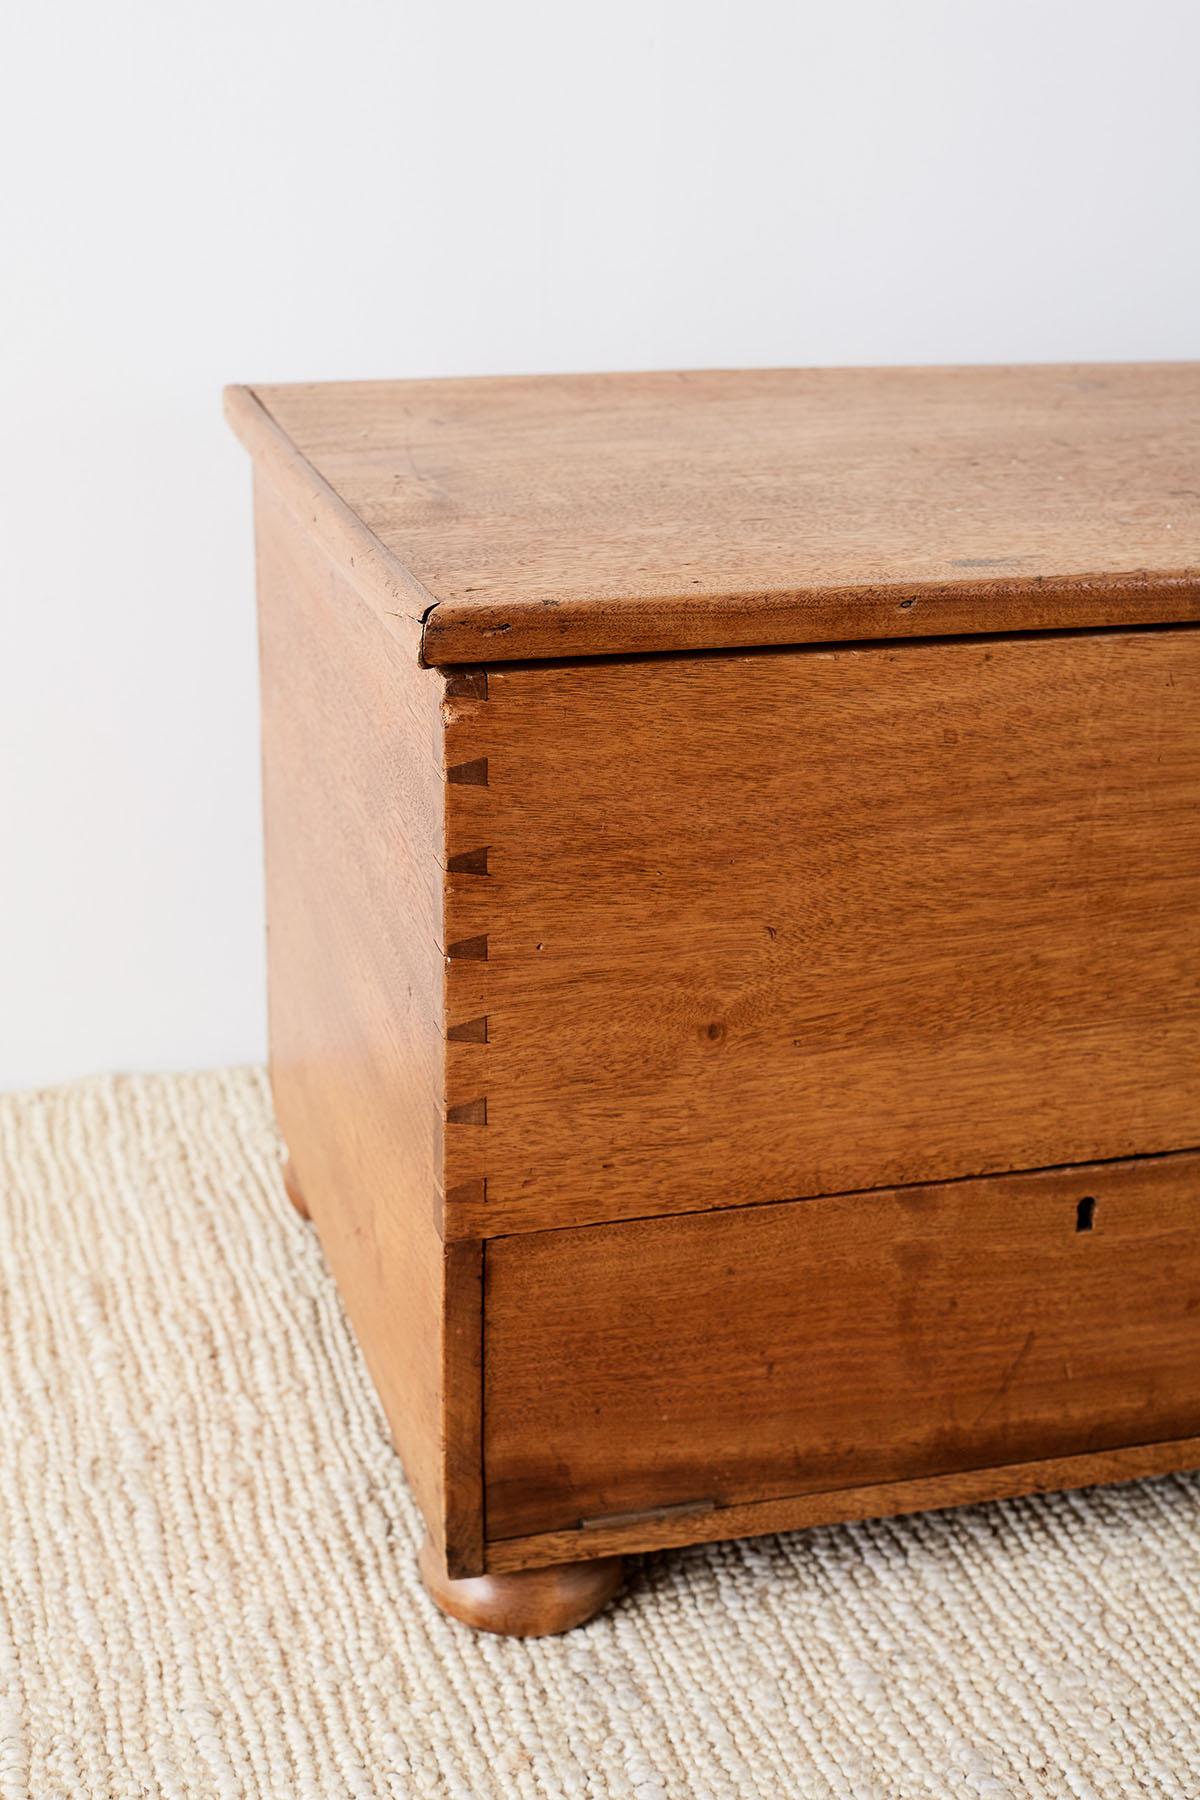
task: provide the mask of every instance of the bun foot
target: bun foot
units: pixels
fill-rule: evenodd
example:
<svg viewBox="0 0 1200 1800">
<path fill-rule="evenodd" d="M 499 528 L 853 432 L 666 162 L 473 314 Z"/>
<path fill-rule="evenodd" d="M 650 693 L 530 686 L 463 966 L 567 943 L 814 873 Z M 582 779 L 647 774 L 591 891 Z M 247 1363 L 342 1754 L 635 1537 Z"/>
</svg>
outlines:
<svg viewBox="0 0 1200 1800">
<path fill-rule="evenodd" d="M 447 1576 L 440 1556 L 427 1537 L 420 1552 L 419 1567 L 424 1585 L 437 1606 L 448 1615 L 476 1629 L 516 1637 L 538 1637 L 563 1633 L 588 1621 L 606 1606 L 622 1586 L 622 1558 L 614 1557 L 506 1573 L 454 1579 Z"/>
<path fill-rule="evenodd" d="M 289 1157 L 283 1166 L 283 1183 L 288 1198 L 298 1214 L 305 1220 L 309 1220 L 310 1214 L 297 1180 L 294 1165 Z"/>
</svg>

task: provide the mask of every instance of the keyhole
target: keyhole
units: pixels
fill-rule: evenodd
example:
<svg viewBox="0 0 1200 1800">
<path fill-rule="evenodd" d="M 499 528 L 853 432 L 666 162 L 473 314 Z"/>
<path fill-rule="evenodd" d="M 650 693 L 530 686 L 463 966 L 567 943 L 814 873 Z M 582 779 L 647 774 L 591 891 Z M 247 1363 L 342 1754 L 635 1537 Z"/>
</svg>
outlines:
<svg viewBox="0 0 1200 1800">
<path fill-rule="evenodd" d="M 1076 1213 L 1076 1232 L 1090 1232 L 1093 1228 L 1096 1205 L 1096 1198 L 1088 1196 L 1080 1199 L 1077 1204 Z"/>
</svg>

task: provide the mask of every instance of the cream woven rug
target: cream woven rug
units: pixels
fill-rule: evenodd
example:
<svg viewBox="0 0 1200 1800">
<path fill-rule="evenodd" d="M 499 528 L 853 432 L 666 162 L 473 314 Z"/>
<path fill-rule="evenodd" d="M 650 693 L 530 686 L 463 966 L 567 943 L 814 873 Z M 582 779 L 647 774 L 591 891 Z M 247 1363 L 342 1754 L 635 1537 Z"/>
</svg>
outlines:
<svg viewBox="0 0 1200 1800">
<path fill-rule="evenodd" d="M 255 1070 L 100 1082 L 0 1100 L 0 1796 L 21 1797 L 453 1796 L 457 1800 L 553 1797 L 915 1800 L 922 1796 L 1200 1796 L 1200 1479 L 1180 1479 L 672 1554 L 636 1567 L 626 1598 L 591 1626 L 562 1639 L 525 1643 L 473 1636 L 427 1604 L 413 1570 L 418 1523 L 313 1234 L 286 1206 L 265 1082 Z"/>
</svg>

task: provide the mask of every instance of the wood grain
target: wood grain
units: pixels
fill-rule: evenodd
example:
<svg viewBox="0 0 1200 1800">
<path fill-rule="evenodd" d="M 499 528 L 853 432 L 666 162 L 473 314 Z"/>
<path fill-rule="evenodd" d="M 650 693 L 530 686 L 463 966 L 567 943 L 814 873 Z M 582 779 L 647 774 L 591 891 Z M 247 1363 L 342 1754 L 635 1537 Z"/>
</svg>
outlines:
<svg viewBox="0 0 1200 1800">
<path fill-rule="evenodd" d="M 439 676 L 417 667 L 414 642 L 398 644 L 271 490 L 260 481 L 256 499 L 262 644 L 271 1068 L 277 1114 L 303 1195 L 379 1392 L 415 1495 L 453 1574 L 476 1573 L 482 1566 L 480 1483 L 480 1250 L 469 1242 L 445 1246 L 436 1230 L 434 1202 L 441 1186 L 445 1067 L 442 843 L 444 828 Z"/>
<path fill-rule="evenodd" d="M 451 853 L 488 846 L 487 877 L 451 875 L 447 907 L 455 937 L 487 945 L 451 1024 L 486 1021 L 486 1043 L 454 1048 L 472 1063 L 454 1098 L 487 1097 L 486 1126 L 459 1130 L 469 1142 L 445 1229 L 473 1236 L 1149 1153 L 1200 1144 L 1200 632 L 1184 629 L 490 670 L 487 698 L 452 702 L 446 756 L 487 758 L 488 786 L 453 788 L 446 833 Z"/>
<path fill-rule="evenodd" d="M 845 1490 L 1200 1436 L 1200 1155 L 1186 1155 L 916 1189 L 862 1194 L 502 1239 L 487 1246 L 485 1436 L 488 1538 L 525 1537 L 657 1507 L 729 1508 L 794 1495 Z M 1091 1228 L 1079 1229 L 1083 1199 L 1093 1200 Z"/>
<path fill-rule="evenodd" d="M 616 1576 L 596 1560 L 634 1549 L 1129 1476 L 1200 1461 L 1200 631 L 1200 511 L 1194 486 L 1200 366 L 1150 368 L 805 372 L 334 386 L 230 392 L 229 415 L 256 458 L 263 671 L 272 1080 L 299 1201 L 312 1215 L 432 1534 L 423 1565 L 440 1605 L 491 1630 L 558 1629 L 593 1610 Z"/>
<path fill-rule="evenodd" d="M 375 538 L 391 588 L 402 570 L 410 583 L 398 609 L 425 617 L 424 658 L 440 663 L 1169 621 L 1200 618 L 1200 363 L 1006 368 L 733 371 L 257 387 L 253 394 L 309 464 Z"/>
<path fill-rule="evenodd" d="M 999 1499 L 1122 1482 L 1200 1467 L 1200 1436 L 1000 1467 L 976 1469 L 812 1495 L 802 1495 L 703 1510 L 670 1510 L 655 1519 L 585 1530 L 575 1529 L 494 1541 L 486 1547 L 487 1568 L 494 1573 L 639 1552 L 980 1503 Z"/>
</svg>

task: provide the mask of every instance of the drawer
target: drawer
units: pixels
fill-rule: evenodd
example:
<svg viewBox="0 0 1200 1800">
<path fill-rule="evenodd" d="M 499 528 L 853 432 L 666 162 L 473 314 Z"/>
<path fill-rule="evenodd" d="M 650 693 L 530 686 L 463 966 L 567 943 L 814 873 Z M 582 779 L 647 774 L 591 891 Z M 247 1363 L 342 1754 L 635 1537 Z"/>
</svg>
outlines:
<svg viewBox="0 0 1200 1800">
<path fill-rule="evenodd" d="M 1176 1155 L 498 1238 L 486 1249 L 484 1459 L 489 1540 L 520 1537 L 672 1506 L 737 1504 L 1146 1444 L 1200 1434 L 1200 1155 Z"/>
</svg>

